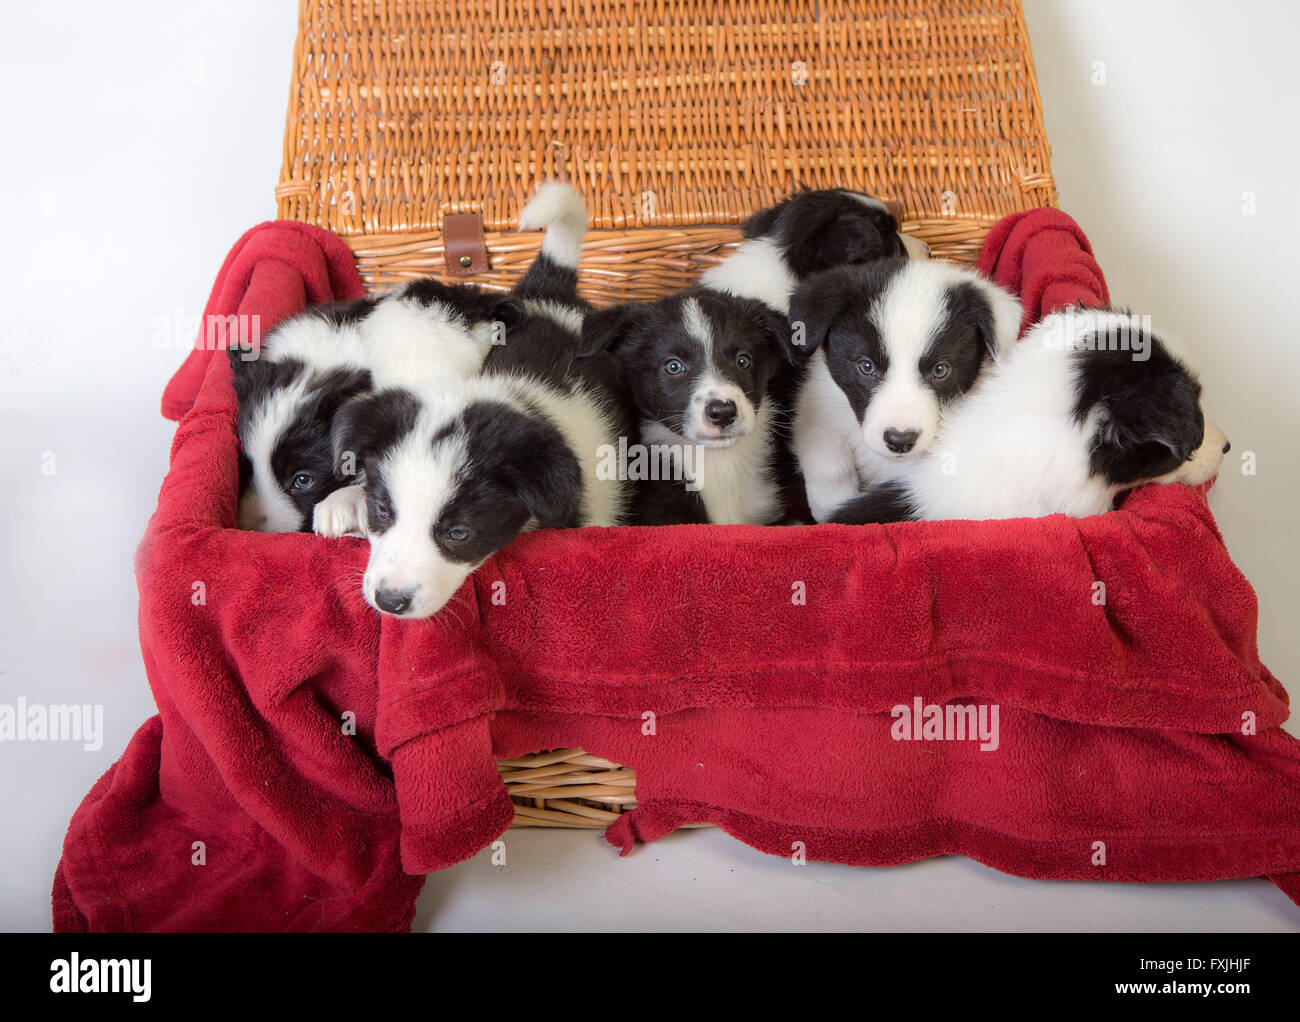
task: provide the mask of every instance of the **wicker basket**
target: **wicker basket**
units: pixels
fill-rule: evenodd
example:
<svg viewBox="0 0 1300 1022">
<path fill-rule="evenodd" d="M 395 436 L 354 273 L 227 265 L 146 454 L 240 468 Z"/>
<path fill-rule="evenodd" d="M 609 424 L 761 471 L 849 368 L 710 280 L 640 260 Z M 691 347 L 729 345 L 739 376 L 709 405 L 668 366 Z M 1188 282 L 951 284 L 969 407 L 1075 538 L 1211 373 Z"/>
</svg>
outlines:
<svg viewBox="0 0 1300 1022">
<path fill-rule="evenodd" d="M 929 243 L 935 256 L 970 263 L 992 223 L 1006 214 L 1057 202 L 1023 13 L 1016 0 L 827 0 L 787 3 L 770 0 L 577 0 L 489 4 L 439 0 L 302 0 L 277 201 L 280 216 L 328 227 L 348 241 L 368 287 L 444 271 L 441 223 L 448 213 L 475 213 L 482 218 L 490 270 L 467 279 L 501 291 L 511 287 L 539 250 L 540 236 L 515 233 L 516 214 L 542 178 L 565 177 L 583 190 L 593 217 L 580 268 L 581 290 L 595 303 L 657 296 L 685 287 L 727 254 L 740 236 L 736 224 L 800 186 L 860 188 L 901 204 L 903 230 Z M 499 763 L 518 808 L 516 825 L 602 828 L 636 802 L 633 772 L 572 748 Z"/>
</svg>

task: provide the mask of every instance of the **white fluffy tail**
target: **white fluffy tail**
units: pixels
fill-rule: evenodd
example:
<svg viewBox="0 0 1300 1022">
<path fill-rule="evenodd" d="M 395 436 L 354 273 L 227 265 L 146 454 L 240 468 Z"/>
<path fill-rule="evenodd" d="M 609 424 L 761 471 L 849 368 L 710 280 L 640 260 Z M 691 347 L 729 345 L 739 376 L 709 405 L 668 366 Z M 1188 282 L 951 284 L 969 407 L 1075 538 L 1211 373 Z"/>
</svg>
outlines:
<svg viewBox="0 0 1300 1022">
<path fill-rule="evenodd" d="M 582 244 L 587 228 L 587 211 L 581 195 L 564 181 L 549 181 L 543 183 L 532 200 L 525 206 L 520 215 L 520 230 L 546 229 L 541 248 L 541 253 L 560 266 L 573 270 L 577 269 Z"/>
</svg>

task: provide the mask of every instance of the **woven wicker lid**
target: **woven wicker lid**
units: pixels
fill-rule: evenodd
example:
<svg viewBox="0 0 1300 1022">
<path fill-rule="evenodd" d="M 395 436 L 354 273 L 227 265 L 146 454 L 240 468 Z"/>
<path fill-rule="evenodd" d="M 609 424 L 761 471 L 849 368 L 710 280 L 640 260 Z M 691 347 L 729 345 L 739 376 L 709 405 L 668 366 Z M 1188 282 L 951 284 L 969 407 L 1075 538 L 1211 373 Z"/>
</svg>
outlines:
<svg viewBox="0 0 1300 1022">
<path fill-rule="evenodd" d="M 1038 94 L 1021 7 L 1011 0 L 861 0 L 781 3 L 765 0 L 624 2 L 617 0 L 482 4 L 447 0 L 303 0 L 295 52 L 281 180 L 277 189 L 280 215 L 326 226 L 349 239 L 373 277 L 380 262 L 408 271 L 397 235 L 427 255 L 446 213 L 478 213 L 488 233 L 509 231 L 536 182 L 549 176 L 572 179 L 586 195 L 596 231 L 644 228 L 677 231 L 737 223 L 801 185 L 856 187 L 901 202 L 907 228 L 953 258 L 970 259 L 991 222 L 1007 213 L 1056 202 Z M 706 249 L 733 234 L 702 238 Z M 662 239 L 690 243 L 690 234 Z"/>
</svg>

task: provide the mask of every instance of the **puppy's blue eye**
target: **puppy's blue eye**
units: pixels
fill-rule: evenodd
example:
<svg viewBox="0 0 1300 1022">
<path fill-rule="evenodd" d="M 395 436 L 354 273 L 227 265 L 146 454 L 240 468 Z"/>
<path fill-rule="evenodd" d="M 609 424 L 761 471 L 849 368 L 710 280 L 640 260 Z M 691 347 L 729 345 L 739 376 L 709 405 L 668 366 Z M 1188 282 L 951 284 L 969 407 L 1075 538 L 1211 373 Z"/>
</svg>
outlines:
<svg viewBox="0 0 1300 1022">
<path fill-rule="evenodd" d="M 931 377 L 937 380 L 945 378 L 951 372 L 951 366 L 945 362 L 939 362 L 931 369 Z"/>
<path fill-rule="evenodd" d="M 450 541 L 459 543 L 467 540 L 471 535 L 471 531 L 468 527 L 461 525 L 456 525 L 447 530 L 446 536 Z"/>
<path fill-rule="evenodd" d="M 663 368 L 666 373 L 670 375 L 678 375 L 685 371 L 685 366 L 679 359 L 670 359 L 665 364 Z"/>
<path fill-rule="evenodd" d="M 752 363 L 751 357 L 745 353 L 740 353 L 735 360 L 738 367 L 743 370 L 748 369 Z"/>
<path fill-rule="evenodd" d="M 875 364 L 869 359 L 863 358 L 858 360 L 856 364 L 859 372 L 865 376 L 874 376 L 876 372 Z"/>
<path fill-rule="evenodd" d="M 302 490 L 311 488 L 315 484 L 315 479 L 310 473 L 300 472 L 295 475 L 291 483 L 291 488 L 295 490 Z"/>
</svg>

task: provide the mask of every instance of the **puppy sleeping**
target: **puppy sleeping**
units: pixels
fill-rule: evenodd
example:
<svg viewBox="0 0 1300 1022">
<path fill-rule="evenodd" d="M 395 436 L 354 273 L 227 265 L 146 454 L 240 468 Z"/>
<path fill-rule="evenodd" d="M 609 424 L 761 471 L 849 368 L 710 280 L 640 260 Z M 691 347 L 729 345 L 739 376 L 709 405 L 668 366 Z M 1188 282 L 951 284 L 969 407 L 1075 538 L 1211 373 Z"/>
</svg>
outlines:
<svg viewBox="0 0 1300 1022">
<path fill-rule="evenodd" d="M 348 462 L 360 470 L 365 483 L 339 490 L 317 508 L 316 531 L 337 536 L 363 526 L 371 547 L 363 584 L 365 600 L 381 612 L 407 618 L 427 618 L 445 607 L 473 570 L 525 529 L 620 525 L 627 519 L 624 483 L 599 473 L 600 452 L 634 430 L 618 368 L 606 354 L 575 362 L 586 306 L 576 294 L 576 266 L 587 215 L 579 197 L 564 185 L 546 185 L 520 216 L 523 226 L 548 224 L 541 252 L 511 296 L 496 296 L 486 316 L 505 324 L 504 343 L 495 345 L 477 378 L 383 389 L 352 400 L 335 416 L 333 450 L 340 472 Z"/>
<path fill-rule="evenodd" d="M 498 325 L 489 317 L 496 299 L 468 286 L 449 286 L 428 278 L 407 283 L 383 296 L 313 307 L 283 322 L 266 336 L 259 358 L 246 361 L 232 348 L 231 365 L 238 403 L 237 428 L 243 456 L 239 527 L 261 532 L 310 530 L 314 506 L 349 480 L 336 478 L 329 436 L 333 416 L 343 403 L 360 393 L 398 383 L 460 379 L 477 374 L 491 348 Z"/>
<path fill-rule="evenodd" d="M 811 277 L 796 290 L 789 313 L 792 326 L 803 329 L 807 349 L 812 353 L 795 400 L 793 445 L 814 519 L 824 522 L 838 506 L 876 483 L 887 481 L 931 448 L 943 420 L 1017 337 L 1022 311 L 1017 299 L 978 274 L 950 263 L 887 259 L 870 264 L 837 268 Z"/>
<path fill-rule="evenodd" d="M 1229 446 L 1221 429 L 1203 419 L 1197 375 L 1181 352 L 1133 316 L 1108 310 L 1069 309 L 1049 316 L 1004 354 L 973 393 L 947 414 L 928 453 L 899 467 L 893 478 L 844 503 L 829 520 L 847 524 L 915 519 L 996 519 L 1064 514 L 1081 517 L 1110 511 L 1118 494 L 1146 482 L 1201 484 L 1213 478 Z"/>
<path fill-rule="evenodd" d="M 787 312 L 791 294 L 799 282 L 816 273 L 842 265 L 865 263 L 892 257 L 928 259 L 930 250 L 922 241 L 899 234 L 897 221 L 886 205 L 870 195 L 846 189 L 804 190 L 750 218 L 743 226 L 745 239 L 729 257 L 706 272 L 699 282 L 706 288 L 760 301 L 783 314 Z"/>
</svg>

